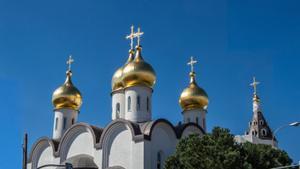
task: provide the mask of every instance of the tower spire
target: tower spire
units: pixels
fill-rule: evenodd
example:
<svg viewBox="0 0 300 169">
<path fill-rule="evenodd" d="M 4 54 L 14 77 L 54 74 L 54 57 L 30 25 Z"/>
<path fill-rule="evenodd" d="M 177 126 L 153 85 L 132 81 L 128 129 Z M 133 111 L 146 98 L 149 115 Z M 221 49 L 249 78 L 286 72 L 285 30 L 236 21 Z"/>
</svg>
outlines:
<svg viewBox="0 0 300 169">
<path fill-rule="evenodd" d="M 259 98 L 257 94 L 257 86 L 261 83 L 255 80 L 257 79 L 254 77 L 253 78 L 253 82 L 249 85 L 253 87 L 254 93 L 253 91 L 254 96 L 253 97 L 253 101 L 255 101 L 259 102 Z"/>
</svg>

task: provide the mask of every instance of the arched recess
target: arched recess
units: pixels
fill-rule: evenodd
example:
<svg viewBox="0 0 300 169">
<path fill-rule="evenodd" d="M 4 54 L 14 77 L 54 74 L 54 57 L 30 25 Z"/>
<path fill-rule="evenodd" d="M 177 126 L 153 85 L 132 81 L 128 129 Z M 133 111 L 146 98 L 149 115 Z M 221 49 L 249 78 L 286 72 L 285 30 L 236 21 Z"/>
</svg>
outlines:
<svg viewBox="0 0 300 169">
<path fill-rule="evenodd" d="M 164 162 L 168 156 L 169 156 L 174 153 L 178 140 L 177 139 L 176 131 L 173 126 L 169 122 L 164 120 L 160 120 L 154 124 L 149 134 L 151 139 L 150 146 L 152 146 L 148 149 L 151 150 L 151 159 L 149 159 L 151 162 L 151 168 L 156 168 L 157 166 L 158 154 L 160 154 L 160 167 L 164 169 Z"/>
<path fill-rule="evenodd" d="M 64 135 L 61 140 L 61 142 L 59 145 L 59 149 L 60 163 L 71 157 L 81 154 L 90 155 L 88 156 L 93 156 L 96 149 L 95 147 L 96 145 L 96 135 L 93 129 L 90 125 L 83 123 L 78 123 L 70 128 Z"/>
<path fill-rule="evenodd" d="M 46 137 L 42 137 L 44 138 L 40 138 L 33 146 L 29 156 L 29 164 L 31 161 L 31 168 L 34 169 L 35 169 L 40 166 L 47 164 L 53 164 L 57 163 L 58 164 L 55 160 L 55 155 L 54 157 L 55 151 L 55 144 L 53 141 Z"/>
<path fill-rule="evenodd" d="M 200 126 L 194 125 L 188 125 L 184 127 L 181 133 L 181 137 L 186 137 L 192 134 L 196 134 L 200 136 L 200 137 L 203 136 L 204 132 L 198 127 Z"/>
<path fill-rule="evenodd" d="M 100 142 L 102 149 L 102 168 L 112 168 L 112 166 L 122 166 L 125 168 L 131 168 L 132 154 L 132 145 L 134 144 L 134 140 L 136 140 L 135 133 L 133 133 L 133 128 L 129 122 L 127 121 L 122 120 L 118 120 L 116 121 L 115 121 L 106 128 L 100 140 Z"/>
</svg>

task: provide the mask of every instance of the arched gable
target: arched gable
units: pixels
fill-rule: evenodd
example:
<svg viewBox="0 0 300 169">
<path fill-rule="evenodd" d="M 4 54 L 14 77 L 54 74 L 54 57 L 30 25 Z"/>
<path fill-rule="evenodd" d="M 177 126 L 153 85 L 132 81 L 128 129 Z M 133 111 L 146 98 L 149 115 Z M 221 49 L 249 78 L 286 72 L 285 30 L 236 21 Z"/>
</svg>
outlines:
<svg viewBox="0 0 300 169">
<path fill-rule="evenodd" d="M 31 163 L 32 163 L 32 168 L 36 168 L 41 164 L 49 162 L 50 162 L 51 164 L 55 157 L 55 153 L 57 149 L 58 145 L 58 143 L 46 137 L 42 137 L 33 145 L 30 153 L 28 162 Z"/>
<path fill-rule="evenodd" d="M 92 155 L 98 141 L 102 133 L 102 129 L 83 123 L 77 123 L 67 130 L 61 139 L 58 149 L 58 150 L 57 154 L 60 156 L 60 160 L 61 162 L 65 161 L 68 157 L 80 154 L 83 154 Z"/>
<path fill-rule="evenodd" d="M 120 119 L 118 119 L 109 124 L 105 129 L 100 139 L 100 145 L 102 149 L 102 168 L 106 168 L 112 166 L 125 166 L 125 168 L 130 168 L 130 164 L 132 152 L 132 143 L 140 141 L 142 137 L 143 138 L 139 129 L 139 126 L 130 122 L 126 120 Z"/>
</svg>

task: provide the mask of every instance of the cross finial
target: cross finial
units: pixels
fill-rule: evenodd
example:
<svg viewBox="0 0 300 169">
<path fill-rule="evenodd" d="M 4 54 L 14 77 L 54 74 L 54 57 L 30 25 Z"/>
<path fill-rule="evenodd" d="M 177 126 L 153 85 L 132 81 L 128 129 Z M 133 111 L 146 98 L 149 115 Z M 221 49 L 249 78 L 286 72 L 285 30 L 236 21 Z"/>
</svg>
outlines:
<svg viewBox="0 0 300 169">
<path fill-rule="evenodd" d="M 74 61 L 74 58 L 73 60 L 72 55 L 70 55 L 69 58 L 66 63 L 67 63 L 68 67 L 68 71 L 71 71 L 71 66 Z"/>
<path fill-rule="evenodd" d="M 198 62 L 195 60 L 194 59 L 192 55 L 190 58 L 190 61 L 186 64 L 191 66 L 191 72 L 194 72 L 194 65 Z"/>
<path fill-rule="evenodd" d="M 254 77 L 253 78 L 253 82 L 249 85 L 252 86 L 254 90 L 254 94 L 257 94 L 257 85 L 258 85 L 261 83 L 255 80 L 257 79 Z"/>
<path fill-rule="evenodd" d="M 130 39 L 130 46 L 132 50 L 133 48 L 133 40 L 135 37 L 134 28 L 133 24 L 130 28 L 131 28 L 131 33 L 124 38 L 129 39 Z"/>
<path fill-rule="evenodd" d="M 145 33 L 140 31 L 140 27 L 138 27 L 138 31 L 134 34 L 134 37 L 138 38 L 137 39 L 137 46 L 140 46 L 140 42 L 141 36 Z"/>
</svg>

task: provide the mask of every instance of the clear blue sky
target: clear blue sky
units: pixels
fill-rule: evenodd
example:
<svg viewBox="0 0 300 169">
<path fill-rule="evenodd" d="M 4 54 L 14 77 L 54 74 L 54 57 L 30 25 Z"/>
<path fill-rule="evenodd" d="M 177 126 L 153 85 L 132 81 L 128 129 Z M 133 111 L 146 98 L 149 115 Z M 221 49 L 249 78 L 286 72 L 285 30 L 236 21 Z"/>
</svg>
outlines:
<svg viewBox="0 0 300 169">
<path fill-rule="evenodd" d="M 235 134 L 243 134 L 252 116 L 252 89 L 248 86 L 254 74 L 261 83 L 258 90 L 262 101 L 264 114 L 273 129 L 293 121 L 300 120 L 300 73 L 299 69 L 300 65 L 300 2 L 296 0 L 283 1 L 269 0 L 233 1 L 171 0 L 166 1 L 154 0 L 124 1 L 111 0 L 107 1 L 91 0 L 80 1 L 76 0 L 30 0 L 24 1 L 0 0 L 0 88 L 1 122 L 2 134 L 0 142 L 2 152 L 0 156 L 0 168 L 21 168 L 21 152 L 22 134 L 28 131 L 30 147 L 39 136 L 52 136 L 53 114 L 51 100 L 52 92 L 65 81 L 66 60 L 69 54 L 73 55 L 75 62 L 73 68 L 73 82 L 82 91 L 84 101 L 79 118 L 80 121 L 103 127 L 110 122 L 111 112 L 110 84 L 113 72 L 126 61 L 129 42 L 124 39 L 131 24 L 140 25 L 145 34 L 142 40 L 144 58 L 153 66 L 157 74 L 157 82 L 154 89 L 153 104 L 153 118 L 166 118 L 176 124 L 181 119 L 181 110 L 178 104 L 178 98 L 183 88 L 187 86 L 189 69 L 185 64 L 192 54 L 199 61 L 196 67 L 198 83 L 206 90 L 210 98 L 209 112 L 207 116 L 208 130 L 215 126 L 227 127 Z M 287 128 L 278 133 L 279 145 L 296 161 L 300 160 L 300 128 Z"/>
</svg>

